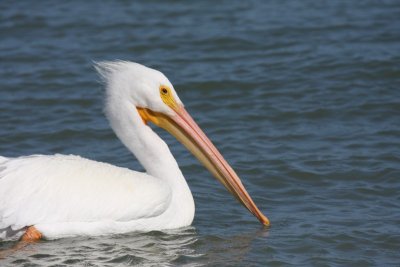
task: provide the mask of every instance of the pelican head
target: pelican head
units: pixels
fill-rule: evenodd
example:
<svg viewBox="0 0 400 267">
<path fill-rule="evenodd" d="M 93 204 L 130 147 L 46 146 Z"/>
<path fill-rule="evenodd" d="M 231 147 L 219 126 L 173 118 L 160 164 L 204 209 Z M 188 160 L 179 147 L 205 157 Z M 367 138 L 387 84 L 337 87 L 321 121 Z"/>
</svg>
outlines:
<svg viewBox="0 0 400 267">
<path fill-rule="evenodd" d="M 137 63 L 122 61 L 96 63 L 96 68 L 101 75 L 113 89 L 113 93 L 107 92 L 107 101 L 112 101 L 112 97 L 127 100 L 132 107 L 134 107 L 141 118 L 144 125 L 146 125 L 150 122 L 164 129 L 174 136 L 211 172 L 213 176 L 223 184 L 229 192 L 263 224 L 268 226 L 270 223 L 268 219 L 257 207 L 243 185 L 239 177 L 204 133 L 188 113 L 169 80 L 160 72 Z M 105 113 L 112 113 L 112 110 Z"/>
</svg>

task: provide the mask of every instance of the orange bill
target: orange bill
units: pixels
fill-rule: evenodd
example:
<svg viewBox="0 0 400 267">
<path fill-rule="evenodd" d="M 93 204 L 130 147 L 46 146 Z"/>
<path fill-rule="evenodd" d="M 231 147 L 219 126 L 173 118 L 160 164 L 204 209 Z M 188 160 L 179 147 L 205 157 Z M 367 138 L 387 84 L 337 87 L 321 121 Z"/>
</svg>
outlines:
<svg viewBox="0 0 400 267">
<path fill-rule="evenodd" d="M 269 226 L 270 224 L 268 219 L 258 208 L 244 187 L 239 177 L 204 133 L 184 108 L 182 105 L 175 105 L 171 107 L 175 112 L 174 116 L 169 116 L 162 113 L 154 112 L 148 109 L 142 108 L 138 108 L 139 113 L 145 122 L 150 121 L 156 125 L 166 130 L 180 141 L 213 175 L 217 179 L 226 187 L 228 191 L 232 193 L 239 202 L 244 206 L 264 225 Z"/>
</svg>

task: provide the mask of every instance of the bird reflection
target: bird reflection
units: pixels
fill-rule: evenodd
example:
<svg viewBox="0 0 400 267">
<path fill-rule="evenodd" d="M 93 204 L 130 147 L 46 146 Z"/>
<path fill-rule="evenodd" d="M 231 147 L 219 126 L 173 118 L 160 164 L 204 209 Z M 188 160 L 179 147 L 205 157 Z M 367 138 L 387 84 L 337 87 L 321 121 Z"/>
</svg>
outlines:
<svg viewBox="0 0 400 267">
<path fill-rule="evenodd" d="M 173 266 L 190 264 L 190 266 L 223 265 L 244 263 L 255 239 L 261 238 L 266 239 L 268 235 L 268 229 L 262 229 L 232 236 L 220 235 L 199 235 L 193 226 L 184 228 L 161 232 L 157 231 L 146 233 L 133 233 L 129 235 L 123 235 L 87 238 L 69 238 L 32 244 L 8 257 L 0 261 L 0 263 L 12 265 L 18 263 L 43 265 L 56 264 L 77 264 L 86 266 L 99 265 L 106 266 L 120 265 L 161 266 Z"/>
</svg>

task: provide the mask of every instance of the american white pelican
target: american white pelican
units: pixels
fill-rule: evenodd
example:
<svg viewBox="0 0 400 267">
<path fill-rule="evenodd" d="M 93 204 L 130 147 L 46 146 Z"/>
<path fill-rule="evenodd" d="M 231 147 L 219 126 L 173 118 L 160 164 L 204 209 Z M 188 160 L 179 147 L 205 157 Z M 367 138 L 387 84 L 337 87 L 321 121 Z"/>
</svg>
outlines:
<svg viewBox="0 0 400 267">
<path fill-rule="evenodd" d="M 42 238 L 52 239 L 70 236 L 85 235 L 101 235 L 134 231 L 162 230 L 187 226 L 192 223 L 195 211 L 193 197 L 177 163 L 166 144 L 147 124 L 151 122 L 165 129 L 173 135 L 190 150 L 209 171 L 264 225 L 269 225 L 269 221 L 259 210 L 245 189 L 237 175 L 187 112 L 169 80 L 161 72 L 136 63 L 120 61 L 96 63 L 96 67 L 106 85 L 105 112 L 115 133 L 123 143 L 137 158 L 145 169 L 147 173 L 142 173 L 104 163 L 94 161 L 72 155 L 34 155 L 15 158 L 0 157 L 0 240 L 13 240 L 20 239 L 30 241 Z"/>
</svg>

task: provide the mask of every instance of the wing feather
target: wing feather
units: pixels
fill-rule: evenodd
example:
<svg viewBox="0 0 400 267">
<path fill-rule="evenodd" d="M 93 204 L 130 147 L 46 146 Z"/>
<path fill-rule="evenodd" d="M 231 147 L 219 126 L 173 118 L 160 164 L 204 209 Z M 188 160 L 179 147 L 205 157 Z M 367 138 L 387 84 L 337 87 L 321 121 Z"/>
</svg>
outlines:
<svg viewBox="0 0 400 267">
<path fill-rule="evenodd" d="M 94 161 L 71 155 L 35 155 L 11 159 L 0 157 L 0 239 L 4 231 L 15 231 L 30 225 L 43 223 L 94 222 L 108 220 L 121 222 L 153 217 L 162 214 L 167 208 L 171 200 L 171 190 L 167 184 L 161 180 L 143 173 L 132 171 L 128 169 Z"/>
</svg>

